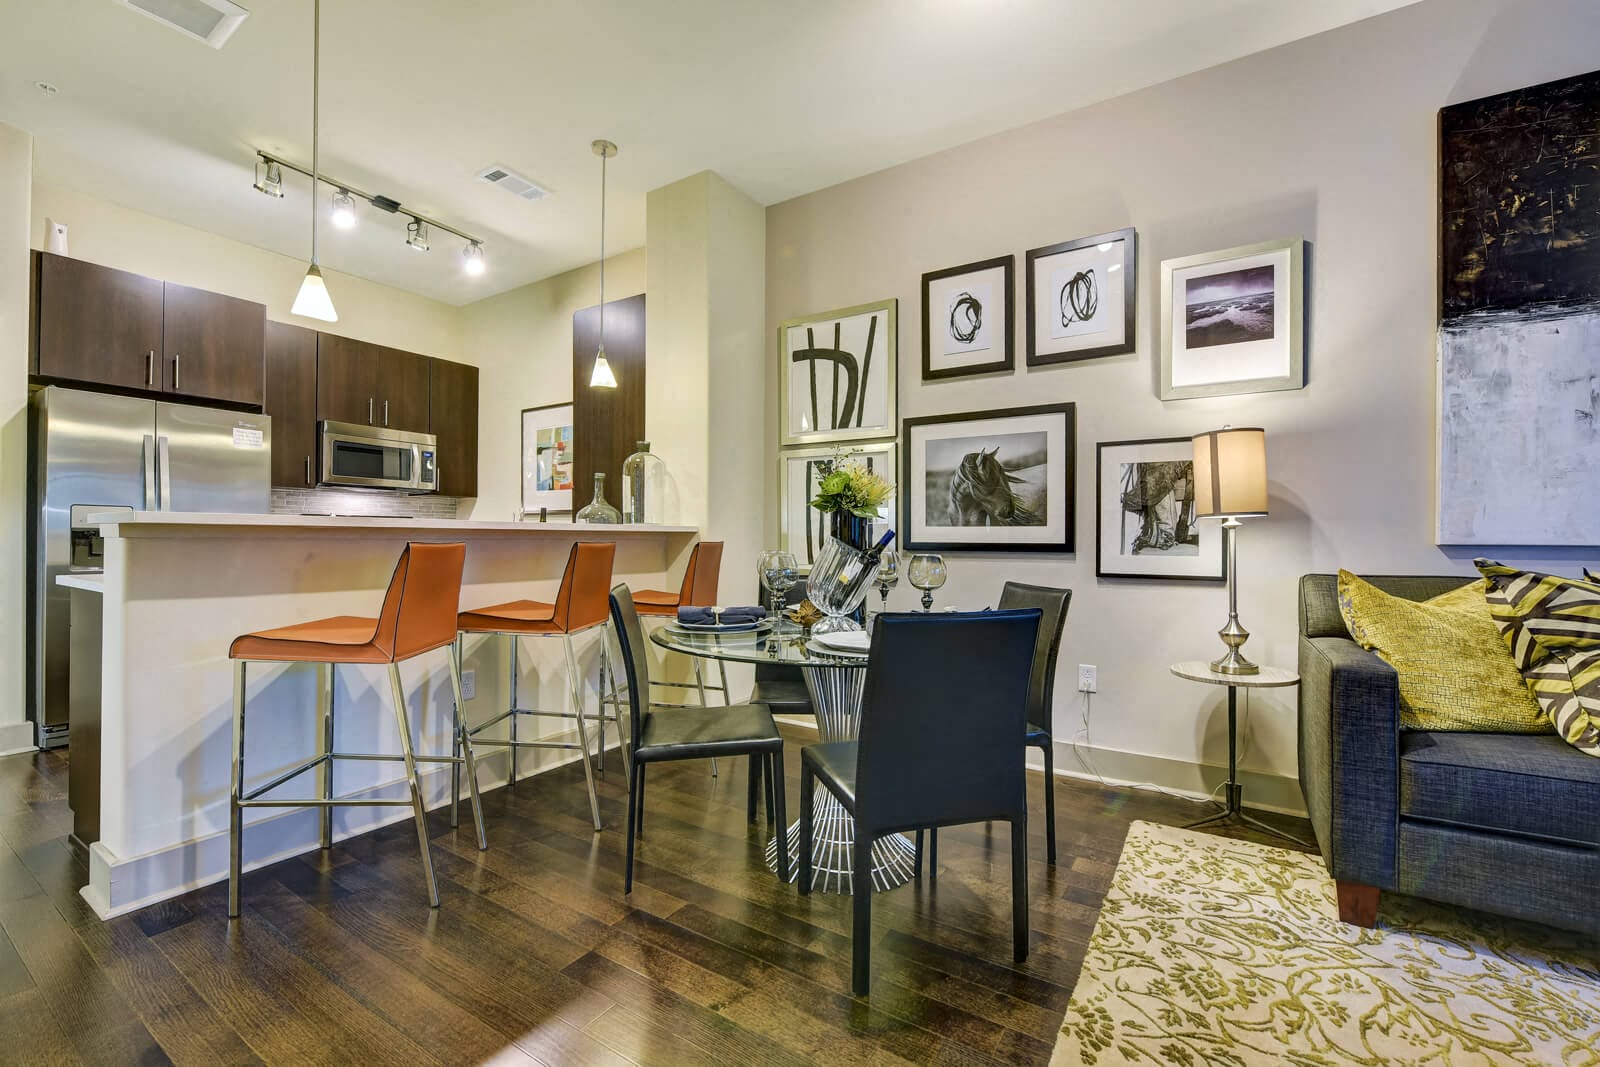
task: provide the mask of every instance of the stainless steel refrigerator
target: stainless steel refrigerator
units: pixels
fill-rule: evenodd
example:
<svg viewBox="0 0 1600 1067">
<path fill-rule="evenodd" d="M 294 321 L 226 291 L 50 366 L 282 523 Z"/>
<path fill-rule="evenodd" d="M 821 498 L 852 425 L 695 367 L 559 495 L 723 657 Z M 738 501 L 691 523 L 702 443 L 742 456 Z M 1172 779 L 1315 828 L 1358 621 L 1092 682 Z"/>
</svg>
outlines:
<svg viewBox="0 0 1600 1067">
<path fill-rule="evenodd" d="M 101 571 L 104 551 L 98 525 L 88 521 L 90 515 L 110 510 L 266 513 L 270 506 L 271 421 L 269 416 L 50 386 L 33 395 L 34 473 L 32 481 L 29 703 L 41 748 L 67 743 L 69 594 L 55 583 L 61 573 Z"/>
</svg>

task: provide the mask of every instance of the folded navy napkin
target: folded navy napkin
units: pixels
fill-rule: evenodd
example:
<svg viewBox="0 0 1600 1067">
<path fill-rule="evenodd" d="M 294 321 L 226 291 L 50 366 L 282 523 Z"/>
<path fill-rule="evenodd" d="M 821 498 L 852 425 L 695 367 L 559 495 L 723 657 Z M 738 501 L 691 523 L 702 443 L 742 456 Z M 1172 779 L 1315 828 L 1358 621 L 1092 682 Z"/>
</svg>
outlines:
<svg viewBox="0 0 1600 1067">
<path fill-rule="evenodd" d="M 766 617 L 767 613 L 765 608 L 758 606 L 736 606 L 723 608 L 719 618 L 710 607 L 679 607 L 676 619 L 681 623 L 692 625 L 709 625 L 719 622 L 725 625 L 747 624 L 760 621 Z"/>
</svg>

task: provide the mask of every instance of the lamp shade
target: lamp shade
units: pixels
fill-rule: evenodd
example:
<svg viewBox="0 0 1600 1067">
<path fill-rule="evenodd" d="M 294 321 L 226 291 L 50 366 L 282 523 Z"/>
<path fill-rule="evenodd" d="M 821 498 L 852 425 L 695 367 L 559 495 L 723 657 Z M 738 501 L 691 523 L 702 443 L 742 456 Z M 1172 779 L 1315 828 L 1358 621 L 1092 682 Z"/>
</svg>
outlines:
<svg viewBox="0 0 1600 1067">
<path fill-rule="evenodd" d="M 319 268 L 314 263 L 308 269 L 291 309 L 292 314 L 336 323 L 338 317 Z"/>
<path fill-rule="evenodd" d="M 602 348 L 597 351 L 596 359 L 592 372 L 590 383 L 591 388 L 618 388 L 618 382 Z"/>
<path fill-rule="evenodd" d="M 1268 494 L 1266 470 L 1265 436 L 1263 428 L 1225 428 L 1196 435 L 1192 438 L 1196 517 L 1234 517 L 1263 516 L 1268 513 Z"/>
</svg>

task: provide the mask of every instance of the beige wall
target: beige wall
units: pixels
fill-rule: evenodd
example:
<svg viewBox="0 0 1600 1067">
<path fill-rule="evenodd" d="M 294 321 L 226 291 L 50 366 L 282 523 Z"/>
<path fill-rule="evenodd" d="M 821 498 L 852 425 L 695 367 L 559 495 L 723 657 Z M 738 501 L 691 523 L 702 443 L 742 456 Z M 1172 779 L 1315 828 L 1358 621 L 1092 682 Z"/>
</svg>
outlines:
<svg viewBox="0 0 1600 1067">
<path fill-rule="evenodd" d="M 28 228 L 32 159 L 32 137 L 23 131 L 0 124 L 0 755 L 32 746 L 32 725 L 25 721 L 26 629 L 27 404 L 29 279 Z"/>
<path fill-rule="evenodd" d="M 32 248 L 43 248 L 45 217 L 68 224 L 70 254 L 76 258 L 266 304 L 268 318 L 448 359 L 474 362 L 463 350 L 460 337 L 460 308 L 327 269 L 323 271 L 341 320 L 330 325 L 291 316 L 289 310 L 306 268 L 305 262 L 92 197 L 62 185 L 40 179 L 34 183 L 31 222 Z"/>
<path fill-rule="evenodd" d="M 461 309 L 462 359 L 480 366 L 479 459 L 479 496 L 470 518 L 504 522 L 520 504 L 520 451 L 521 411 L 525 408 L 572 401 L 572 314 L 598 302 L 598 264 L 592 264 L 470 304 Z M 645 252 L 638 249 L 606 258 L 607 301 L 645 292 Z"/>
<path fill-rule="evenodd" d="M 1100 441 L 1185 435 L 1230 423 L 1268 429 L 1271 517 L 1247 523 L 1240 540 L 1240 610 L 1257 660 L 1293 667 L 1296 661 L 1296 589 L 1299 575 L 1343 566 L 1366 572 L 1465 573 L 1473 552 L 1444 552 L 1432 544 L 1435 306 L 1436 114 L 1441 105 L 1593 69 L 1600 35 L 1600 6 L 1585 0 L 1432 0 L 1423 4 L 901 166 L 768 209 L 767 336 L 785 317 L 893 296 L 900 300 L 901 417 L 1066 400 L 1078 404 L 1077 554 L 1064 557 L 957 556 L 940 603 L 976 607 L 993 603 L 1006 578 L 1072 587 L 1074 595 L 1058 676 L 1055 719 L 1057 742 L 1073 739 L 1090 711 L 1096 770 L 1197 787 L 1196 759 L 1216 767 L 1227 760 L 1224 695 L 1168 676 L 1169 662 L 1217 653 L 1226 600 L 1221 585 L 1096 580 L 1094 562 L 1094 445 Z M 920 383 L 920 274 L 1014 252 L 1020 290 L 1026 249 L 1130 225 L 1139 231 L 1138 352 L 1132 355 L 1032 371 L 1023 368 L 1023 316 L 1019 293 L 1015 375 Z M 1302 391 L 1163 403 L 1156 398 L 1159 263 L 1163 259 L 1297 234 L 1309 239 L 1308 387 Z M 1294 690 L 1253 696 L 1244 741 L 1245 765 L 1272 777 L 1296 774 Z M 1551 550 L 1503 550 L 1503 559 L 1576 572 L 1580 559 Z M 1099 665 L 1099 691 L 1091 708 L 1075 690 L 1078 663 Z M 1295 802 L 1282 779 L 1262 783 L 1257 798 Z M 902 584 L 890 604 L 906 608 L 917 594 Z M 769 541 L 775 533 L 777 503 L 768 489 Z"/>
</svg>

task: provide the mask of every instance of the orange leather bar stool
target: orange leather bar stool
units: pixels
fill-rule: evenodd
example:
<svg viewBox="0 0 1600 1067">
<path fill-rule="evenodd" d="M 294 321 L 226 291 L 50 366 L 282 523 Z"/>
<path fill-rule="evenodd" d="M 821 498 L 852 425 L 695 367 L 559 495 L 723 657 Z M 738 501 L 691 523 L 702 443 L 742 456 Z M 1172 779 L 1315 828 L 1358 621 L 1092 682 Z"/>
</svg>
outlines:
<svg viewBox="0 0 1600 1067">
<path fill-rule="evenodd" d="M 480 849 L 487 848 L 470 747 L 460 756 L 415 755 L 398 663 L 454 644 L 465 548 L 463 543 L 437 544 L 411 543 L 402 551 L 377 618 L 341 616 L 244 635 L 233 640 L 229 654 L 234 663 L 233 763 L 230 796 L 230 866 L 228 916 L 238 917 L 242 848 L 243 809 L 251 807 L 317 807 L 321 809 L 321 845 L 330 848 L 333 806 L 410 806 L 414 813 L 430 905 L 437 908 L 439 899 L 431 857 L 418 763 L 450 763 L 455 771 L 464 762 L 471 787 L 471 801 Z M 244 789 L 244 752 L 246 713 L 246 669 L 249 662 L 320 663 L 320 699 L 321 726 L 318 756 L 246 793 Z M 397 754 L 342 753 L 334 750 L 333 671 L 338 664 L 387 664 L 401 752 Z M 333 797 L 333 767 L 336 760 L 396 761 L 405 763 L 410 799 L 342 799 Z M 312 768 L 318 770 L 320 799 L 263 799 L 263 795 Z M 456 658 L 449 656 L 455 704 L 453 719 L 455 745 L 464 743 L 461 679 Z"/>
<path fill-rule="evenodd" d="M 676 619 L 679 607 L 707 607 L 716 605 L 724 542 L 700 541 L 693 546 L 681 586 L 677 592 L 662 590 L 641 590 L 633 594 L 636 611 L 641 618 L 661 618 Z M 721 660 L 717 661 L 721 682 L 720 686 L 706 685 L 703 678 L 700 657 L 692 657 L 695 679 L 694 684 L 652 680 L 652 685 L 682 689 L 694 688 L 699 692 L 700 706 L 706 706 L 706 691 L 721 692 L 723 705 L 730 704 L 725 667 Z M 683 707 L 688 705 L 655 704 L 656 707 Z"/>
<path fill-rule="evenodd" d="M 606 625 L 609 615 L 609 591 L 615 552 L 615 543 L 583 542 L 573 544 L 554 604 L 522 600 L 461 612 L 455 622 L 461 634 L 499 635 L 509 639 L 509 708 L 489 721 L 462 731 L 467 754 L 474 744 L 511 748 L 510 784 L 517 781 L 516 752 L 518 748 L 543 748 L 578 749 L 583 765 L 595 831 L 602 829 L 585 721 L 581 681 L 572 640 L 574 635 Z M 563 641 L 573 708 L 572 712 L 520 708 L 517 695 L 519 638 L 526 636 L 560 636 Z M 518 741 L 517 722 L 523 715 L 576 720 L 579 743 L 547 741 Z M 485 737 L 484 731 L 509 718 L 509 740 Z"/>
</svg>

